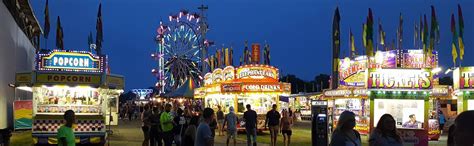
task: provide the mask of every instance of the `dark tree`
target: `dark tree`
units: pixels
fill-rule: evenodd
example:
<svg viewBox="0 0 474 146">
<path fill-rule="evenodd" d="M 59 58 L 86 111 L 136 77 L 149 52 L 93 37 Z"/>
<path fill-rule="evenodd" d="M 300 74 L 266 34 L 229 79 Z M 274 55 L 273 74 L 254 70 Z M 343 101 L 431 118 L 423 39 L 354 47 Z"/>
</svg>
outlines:
<svg viewBox="0 0 474 146">
<path fill-rule="evenodd" d="M 316 76 L 314 80 L 314 81 L 316 84 L 317 90 L 315 91 L 319 92 L 322 92 L 323 89 L 328 89 L 329 87 L 330 76 L 326 74 L 321 74 L 317 76 Z"/>
</svg>

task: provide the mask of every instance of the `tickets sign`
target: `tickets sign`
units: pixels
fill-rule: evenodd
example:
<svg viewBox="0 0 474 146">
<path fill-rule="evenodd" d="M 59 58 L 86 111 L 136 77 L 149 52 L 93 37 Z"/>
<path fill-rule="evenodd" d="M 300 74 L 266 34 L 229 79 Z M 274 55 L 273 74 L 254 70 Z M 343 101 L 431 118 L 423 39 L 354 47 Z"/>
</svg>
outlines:
<svg viewBox="0 0 474 146">
<path fill-rule="evenodd" d="M 368 72 L 367 88 L 372 89 L 428 89 L 432 89 L 432 75 L 429 69 L 369 69 Z"/>
<path fill-rule="evenodd" d="M 474 67 L 463 67 L 456 69 L 453 73 L 454 88 L 457 89 L 473 89 L 474 87 Z"/>
<path fill-rule="evenodd" d="M 236 72 L 236 78 L 239 79 L 265 79 L 278 80 L 278 73 L 277 69 L 269 66 L 245 66 L 238 68 Z"/>
<path fill-rule="evenodd" d="M 93 55 L 87 52 L 72 52 L 58 51 L 54 51 L 48 54 L 38 54 L 40 60 L 38 65 L 38 69 L 41 70 L 56 70 L 61 69 L 75 71 L 84 71 L 88 72 L 95 71 L 101 71 L 102 69 L 102 63 L 101 58 L 97 56 L 93 56 Z"/>
</svg>

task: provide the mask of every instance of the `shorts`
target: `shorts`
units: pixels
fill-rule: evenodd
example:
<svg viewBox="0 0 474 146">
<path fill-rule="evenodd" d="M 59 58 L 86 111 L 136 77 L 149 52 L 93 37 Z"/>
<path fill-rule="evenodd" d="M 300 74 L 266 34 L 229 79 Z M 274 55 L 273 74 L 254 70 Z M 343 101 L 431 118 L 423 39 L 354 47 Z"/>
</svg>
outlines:
<svg viewBox="0 0 474 146">
<path fill-rule="evenodd" d="M 224 120 L 222 119 L 218 120 L 217 121 L 218 125 L 221 126 L 224 124 Z"/>
<path fill-rule="evenodd" d="M 237 139 L 236 138 L 237 134 L 237 130 L 235 129 L 227 129 L 227 138 Z"/>
<path fill-rule="evenodd" d="M 289 136 L 293 135 L 292 134 L 292 130 L 282 130 L 282 134 L 285 135 L 285 134 Z"/>
<path fill-rule="evenodd" d="M 269 126 L 269 129 L 270 131 L 276 133 L 274 134 L 278 134 L 279 128 L 279 126 L 277 125 L 273 126 Z"/>
</svg>

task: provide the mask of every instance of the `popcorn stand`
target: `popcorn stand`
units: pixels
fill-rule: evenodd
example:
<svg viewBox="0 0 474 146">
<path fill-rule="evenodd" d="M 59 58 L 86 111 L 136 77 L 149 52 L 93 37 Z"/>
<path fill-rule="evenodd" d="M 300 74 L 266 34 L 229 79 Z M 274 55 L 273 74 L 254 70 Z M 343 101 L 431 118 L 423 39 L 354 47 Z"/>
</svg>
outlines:
<svg viewBox="0 0 474 146">
<path fill-rule="evenodd" d="M 107 73 L 107 57 L 95 55 L 88 52 L 80 51 L 72 51 L 56 50 L 51 52 L 37 53 L 37 60 L 36 71 L 16 74 L 16 85 L 18 89 L 32 92 L 33 96 L 33 116 L 32 135 L 34 144 L 57 144 L 57 140 L 56 136 L 58 128 L 64 123 L 63 116 L 64 112 L 68 110 L 75 110 L 76 117 L 76 121 L 73 126 L 76 138 L 76 143 L 85 144 L 103 144 L 106 140 L 106 125 L 111 124 L 117 125 L 117 108 L 118 96 L 123 92 L 124 84 L 124 77 Z"/>
</svg>

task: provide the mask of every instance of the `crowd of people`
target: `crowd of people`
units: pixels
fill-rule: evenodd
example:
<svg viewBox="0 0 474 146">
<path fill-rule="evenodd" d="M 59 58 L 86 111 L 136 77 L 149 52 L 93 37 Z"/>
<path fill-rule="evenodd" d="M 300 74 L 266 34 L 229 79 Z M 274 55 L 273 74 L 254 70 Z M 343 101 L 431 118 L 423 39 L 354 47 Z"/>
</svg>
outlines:
<svg viewBox="0 0 474 146">
<path fill-rule="evenodd" d="M 239 124 L 246 129 L 247 137 L 247 142 L 248 146 L 257 146 L 257 113 L 251 107 L 251 105 L 246 105 L 246 109 L 240 122 L 238 117 L 233 107 L 229 107 L 227 115 L 224 113 L 219 105 L 217 112 L 210 108 L 206 108 L 202 110 L 199 108 L 184 106 L 184 110 L 179 104 L 159 103 L 153 104 L 146 104 L 141 113 L 142 129 L 144 136 L 143 146 L 171 146 L 173 143 L 177 146 L 212 146 L 215 138 L 217 129 L 217 136 L 226 136 L 226 144 L 229 145 L 232 141 L 234 146 L 236 145 L 237 129 Z M 269 129 L 272 135 L 272 146 L 276 146 L 276 142 L 279 131 L 283 134 L 285 146 L 290 144 L 292 131 L 291 130 L 293 123 L 293 118 L 290 111 L 282 109 L 281 114 L 277 110 L 277 106 L 273 104 L 273 108 L 266 114 L 265 127 Z"/>
</svg>

